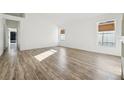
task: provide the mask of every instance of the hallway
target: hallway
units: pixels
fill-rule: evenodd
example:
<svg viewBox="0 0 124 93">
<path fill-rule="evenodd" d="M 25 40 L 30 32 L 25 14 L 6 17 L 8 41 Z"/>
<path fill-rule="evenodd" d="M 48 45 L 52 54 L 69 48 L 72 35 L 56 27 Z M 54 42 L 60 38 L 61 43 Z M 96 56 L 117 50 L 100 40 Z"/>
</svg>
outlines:
<svg viewBox="0 0 124 93">
<path fill-rule="evenodd" d="M 0 79 L 7 79 L 8 76 L 10 75 L 10 76 L 9 80 L 11 78 L 12 80 L 12 77 L 11 77 L 14 73 L 14 66 L 16 62 L 17 64 L 17 48 L 16 44 L 13 43 L 12 45 L 11 43 L 9 48 L 5 50 L 4 54 L 0 57 L 0 69 L 1 67 L 0 74 Z"/>
</svg>

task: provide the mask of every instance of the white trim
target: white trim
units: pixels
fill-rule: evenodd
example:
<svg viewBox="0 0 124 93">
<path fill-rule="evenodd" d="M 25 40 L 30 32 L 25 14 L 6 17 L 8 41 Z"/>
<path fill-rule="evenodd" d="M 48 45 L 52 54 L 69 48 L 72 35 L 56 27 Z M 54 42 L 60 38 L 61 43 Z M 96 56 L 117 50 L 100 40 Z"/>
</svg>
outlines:
<svg viewBox="0 0 124 93">
<path fill-rule="evenodd" d="M 124 79 L 124 57 L 121 57 L 121 68 L 122 72 L 121 70 L 122 74 L 122 79 Z"/>
<path fill-rule="evenodd" d="M 7 28 L 10 30 L 8 31 L 17 32 L 17 29 L 15 28 Z"/>
<path fill-rule="evenodd" d="M 64 42 L 66 39 L 66 31 L 64 27 L 58 27 L 58 33 L 59 31 L 58 38 L 59 43 Z M 65 34 L 61 34 L 61 29 L 64 29 L 65 30 Z M 61 37 L 62 36 L 65 38 L 61 39 Z"/>
<path fill-rule="evenodd" d="M 121 35 L 120 40 L 124 45 L 124 36 L 122 36 Z"/>
<path fill-rule="evenodd" d="M 20 21 L 24 19 L 24 18 L 13 16 L 5 14 L 2 14 L 3 18 L 8 19 L 15 20 L 16 21 Z"/>
<path fill-rule="evenodd" d="M 4 40 L 4 36 L 3 27 L 4 29 L 3 25 L 4 23 L 3 18 L 1 12 L 0 15 L 0 33 L 1 31 L 0 38 L 3 40 Z M 3 44 L 4 41 L 1 41 L 0 44 L 1 42 L 0 49 L 0 56 L 3 54 L 4 50 L 4 42 Z"/>
<path fill-rule="evenodd" d="M 16 28 L 8 28 L 9 30 L 9 35 L 8 33 L 9 37 L 9 41 L 8 39 L 9 43 L 10 46 L 11 42 L 10 38 L 11 40 L 11 37 L 10 33 L 12 32 L 16 32 L 16 43 L 15 41 L 16 45 L 18 42 L 17 37 L 17 33 L 18 33 Z"/>
<path fill-rule="evenodd" d="M 18 49 L 21 50 L 21 33 L 23 28 L 24 18 L 13 16 L 4 14 L 0 14 L 0 15 L 3 19 L 4 20 L 8 19 L 9 20 L 19 21 L 18 33 L 17 34 L 18 38 L 17 39 Z"/>
<path fill-rule="evenodd" d="M 113 32 L 116 34 L 117 30 L 116 32 L 117 29 L 116 28 L 117 23 L 116 25 L 116 19 L 111 19 L 107 20 L 102 20 L 96 23 L 97 28 L 96 26 L 97 30 L 96 35 L 97 33 L 96 37 L 97 36 L 96 44 L 97 48 L 112 48 L 110 49 L 116 48 L 117 44 L 117 39 L 116 41 L 117 36 L 115 34 L 115 46 L 111 47 L 103 46 L 101 46 L 97 43 L 99 42 L 98 37 L 98 33 L 106 33 L 104 32 L 99 32 L 99 31 L 98 27 L 100 23 L 103 23 L 109 21 L 114 21 L 115 25 L 115 31 L 110 31 Z M 107 33 L 109 33 L 108 31 Z"/>
</svg>

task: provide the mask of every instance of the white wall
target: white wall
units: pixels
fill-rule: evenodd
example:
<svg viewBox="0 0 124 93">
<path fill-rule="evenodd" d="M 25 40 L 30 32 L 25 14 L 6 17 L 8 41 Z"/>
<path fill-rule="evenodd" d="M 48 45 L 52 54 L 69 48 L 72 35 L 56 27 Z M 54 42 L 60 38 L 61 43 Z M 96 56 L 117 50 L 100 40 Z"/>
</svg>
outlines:
<svg viewBox="0 0 124 93">
<path fill-rule="evenodd" d="M 45 47 L 56 46 L 58 42 L 58 34 L 57 36 L 58 31 L 58 27 L 49 20 L 48 19 L 44 19 L 41 14 L 26 14 L 26 16 L 23 22 L 23 30 L 22 28 L 20 34 L 22 35 L 20 36 L 21 40 L 20 49 L 23 50 L 31 49 L 36 48 L 41 48 Z"/>
<path fill-rule="evenodd" d="M 4 22 L 4 48 L 6 49 L 8 47 L 8 29 L 6 23 Z M 4 20 L 5 21 L 5 20 Z"/>
<path fill-rule="evenodd" d="M 120 38 L 119 38 L 121 34 L 121 25 L 122 15 L 120 14 L 105 14 L 103 15 L 89 19 L 81 20 L 83 19 L 73 21 L 66 23 L 63 25 L 61 26 L 64 27 L 66 30 L 66 37 L 64 42 L 60 42 L 59 45 L 67 47 L 76 48 L 84 50 L 97 52 L 109 54 L 121 56 L 121 47 Z M 97 22 L 101 21 L 110 20 L 112 19 L 115 19 L 116 21 L 116 44 L 117 44 L 115 48 L 99 47 L 97 45 Z"/>
<path fill-rule="evenodd" d="M 3 22 L 1 14 L 0 16 L 0 57 L 2 55 L 4 48 L 4 39 L 3 34 L 4 36 L 3 29 Z"/>
<path fill-rule="evenodd" d="M 121 54 L 121 44 L 119 40 L 119 36 L 121 35 L 121 19 L 122 15 L 120 14 L 109 14 L 99 15 L 98 17 L 86 18 L 84 20 L 83 13 L 82 15 L 82 19 L 81 16 L 77 20 L 76 18 L 69 21 L 65 21 L 65 24 L 63 19 L 63 25 L 61 25 L 59 24 L 60 27 L 64 27 L 66 31 L 66 40 L 63 42 L 58 43 L 63 46 L 68 47 L 76 48 L 89 51 L 99 52 L 103 53 L 116 55 L 120 56 Z M 21 20 L 20 24 L 21 24 L 20 30 L 19 33 L 19 41 L 20 49 L 23 50 L 31 49 L 36 48 L 41 48 L 45 47 L 56 46 L 58 42 L 58 29 L 57 24 L 54 23 L 54 19 L 56 22 L 56 19 L 52 18 L 52 20 L 49 20 L 49 17 L 43 17 L 42 14 L 26 14 L 26 16 L 22 22 L 22 18 L 17 20 Z M 97 29 L 97 22 L 107 20 L 112 20 L 110 19 L 115 19 L 117 24 L 116 25 L 116 33 L 117 35 L 116 40 L 117 45 L 115 48 L 111 48 L 99 47 L 96 45 L 97 41 L 97 33 L 96 35 Z M 2 36 L 0 36 L 0 53 L 2 53 L 3 45 Z M 0 31 L 0 35 L 2 35 L 2 30 Z M 7 17 L 9 16 L 4 16 Z M 0 28 L 1 29 L 3 28 Z"/>
<path fill-rule="evenodd" d="M 124 36 L 124 14 L 123 14 L 122 27 L 122 36 Z M 124 59 L 124 44 L 122 42 L 122 49 L 121 54 L 122 52 L 122 56 Z"/>
</svg>

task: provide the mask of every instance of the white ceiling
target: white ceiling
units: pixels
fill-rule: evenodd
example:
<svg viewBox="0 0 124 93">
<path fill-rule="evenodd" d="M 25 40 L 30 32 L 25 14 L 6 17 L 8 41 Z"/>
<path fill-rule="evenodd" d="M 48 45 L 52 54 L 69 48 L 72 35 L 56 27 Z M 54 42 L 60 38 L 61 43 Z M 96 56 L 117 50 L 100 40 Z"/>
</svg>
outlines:
<svg viewBox="0 0 124 93">
<path fill-rule="evenodd" d="M 51 16 L 52 17 L 63 18 L 67 17 L 65 18 L 72 18 L 70 19 L 75 18 L 80 18 L 78 17 L 84 18 L 88 18 L 98 16 L 104 14 L 102 13 L 40 13 L 40 15 L 42 15 L 44 17 L 50 17 Z"/>
<path fill-rule="evenodd" d="M 59 25 L 69 22 L 77 20 L 83 20 L 96 17 L 104 14 L 102 13 L 33 13 L 31 14 L 36 14 L 41 17 L 42 21 L 43 19 L 49 22 L 51 22 L 55 24 Z M 14 15 L 12 16 L 17 16 L 24 15 L 24 13 L 6 13 L 4 14 Z"/>
<path fill-rule="evenodd" d="M 103 15 L 103 13 L 40 13 L 40 16 L 42 16 L 42 18 L 49 20 L 50 20 L 55 23 L 57 24 L 61 24 L 65 22 L 68 22 L 74 20 L 83 20 L 88 19 L 93 17 L 97 17 L 98 16 Z"/>
</svg>

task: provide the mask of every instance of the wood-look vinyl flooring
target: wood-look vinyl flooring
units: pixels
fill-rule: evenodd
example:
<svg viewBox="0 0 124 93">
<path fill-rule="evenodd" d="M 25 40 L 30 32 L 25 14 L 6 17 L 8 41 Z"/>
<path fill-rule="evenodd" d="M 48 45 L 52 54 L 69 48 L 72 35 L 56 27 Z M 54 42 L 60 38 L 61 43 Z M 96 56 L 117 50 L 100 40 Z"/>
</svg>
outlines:
<svg viewBox="0 0 124 93">
<path fill-rule="evenodd" d="M 117 80 L 121 79 L 121 61 L 120 57 L 102 54 L 85 51 L 81 50 L 68 48 L 62 47 L 51 47 L 49 48 L 35 49 L 23 51 L 18 51 L 15 49 L 11 49 L 6 51 L 0 58 L 0 79 L 3 80 Z M 57 51 L 56 53 L 48 57 L 42 61 L 41 62 L 37 60 L 34 56 L 35 56 L 42 53 L 46 51 L 50 51 L 48 50 L 53 49 Z"/>
</svg>

